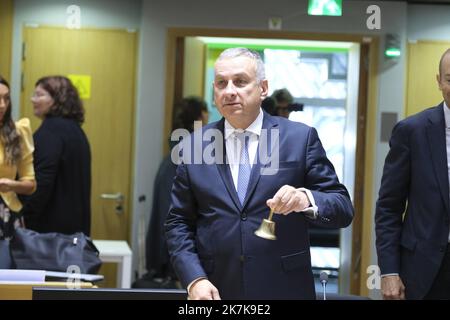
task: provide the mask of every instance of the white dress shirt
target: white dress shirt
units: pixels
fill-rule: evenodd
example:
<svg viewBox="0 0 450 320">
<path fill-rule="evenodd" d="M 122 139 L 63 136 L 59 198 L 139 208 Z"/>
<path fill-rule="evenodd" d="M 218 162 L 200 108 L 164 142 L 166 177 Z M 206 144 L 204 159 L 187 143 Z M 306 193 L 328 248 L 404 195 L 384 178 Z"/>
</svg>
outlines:
<svg viewBox="0 0 450 320">
<path fill-rule="evenodd" d="M 227 159 L 232 176 L 235 189 L 237 190 L 239 166 L 242 144 L 241 146 L 241 141 L 236 134 L 246 132 L 250 135 L 248 143 L 248 151 L 250 164 L 252 168 L 256 160 L 256 156 L 258 148 L 259 138 L 261 136 L 264 114 L 261 108 L 258 116 L 250 126 L 244 130 L 242 129 L 235 129 L 226 119 L 224 126 L 224 133 Z M 301 211 L 309 217 L 313 219 L 317 219 L 318 210 L 313 196 L 310 190 L 303 188 L 299 188 L 298 190 L 305 192 L 309 201 L 311 206 Z"/>
<path fill-rule="evenodd" d="M 224 135 L 226 144 L 226 150 L 227 160 L 230 167 L 234 185 L 237 191 L 239 165 L 240 161 L 241 149 L 242 149 L 241 140 L 238 138 L 237 133 L 242 133 L 245 131 L 242 129 L 236 129 L 225 119 L 224 131 Z M 252 168 L 254 163 L 255 163 L 259 140 L 261 133 L 263 121 L 263 113 L 261 109 L 259 114 L 253 123 L 245 130 L 249 135 L 248 148 L 249 160 Z"/>
<path fill-rule="evenodd" d="M 446 143 L 447 161 L 448 171 L 449 183 L 450 185 L 450 110 L 444 100 L 443 106 L 444 110 L 444 114 L 446 127 Z M 450 243 L 450 232 L 449 234 L 448 240 Z"/>
</svg>

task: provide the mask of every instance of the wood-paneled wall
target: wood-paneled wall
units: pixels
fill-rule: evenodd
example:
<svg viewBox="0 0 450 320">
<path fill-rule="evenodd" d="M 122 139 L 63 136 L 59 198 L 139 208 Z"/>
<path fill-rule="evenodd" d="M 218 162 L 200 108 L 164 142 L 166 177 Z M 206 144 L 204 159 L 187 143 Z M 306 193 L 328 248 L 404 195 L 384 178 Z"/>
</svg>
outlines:
<svg viewBox="0 0 450 320">
<path fill-rule="evenodd" d="M 12 41 L 13 19 L 13 0 L 0 0 L 0 74 L 4 77 L 10 82 L 11 70 L 11 61 Z"/>
</svg>

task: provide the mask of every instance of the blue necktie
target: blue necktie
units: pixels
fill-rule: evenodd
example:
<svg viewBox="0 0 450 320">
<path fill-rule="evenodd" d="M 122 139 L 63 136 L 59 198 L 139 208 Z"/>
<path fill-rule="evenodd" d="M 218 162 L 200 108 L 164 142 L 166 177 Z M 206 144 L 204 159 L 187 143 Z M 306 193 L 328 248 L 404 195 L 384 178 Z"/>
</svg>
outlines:
<svg viewBox="0 0 450 320">
<path fill-rule="evenodd" d="M 241 152 L 239 164 L 238 180 L 237 185 L 237 191 L 240 202 L 244 204 L 245 197 L 246 195 L 251 173 L 251 169 L 248 150 L 248 142 L 249 138 L 248 133 L 242 132 L 244 133 L 236 133 L 236 137 L 237 136 L 241 143 Z"/>
</svg>

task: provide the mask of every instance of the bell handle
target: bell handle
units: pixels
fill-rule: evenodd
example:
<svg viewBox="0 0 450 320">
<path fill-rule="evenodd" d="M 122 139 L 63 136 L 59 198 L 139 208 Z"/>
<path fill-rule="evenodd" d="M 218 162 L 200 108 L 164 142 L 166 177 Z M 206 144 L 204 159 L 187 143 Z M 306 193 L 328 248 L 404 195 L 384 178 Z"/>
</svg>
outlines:
<svg viewBox="0 0 450 320">
<path fill-rule="evenodd" d="M 274 211 L 271 207 L 270 212 L 268 219 L 270 221 L 272 221 L 272 219 Z"/>
</svg>

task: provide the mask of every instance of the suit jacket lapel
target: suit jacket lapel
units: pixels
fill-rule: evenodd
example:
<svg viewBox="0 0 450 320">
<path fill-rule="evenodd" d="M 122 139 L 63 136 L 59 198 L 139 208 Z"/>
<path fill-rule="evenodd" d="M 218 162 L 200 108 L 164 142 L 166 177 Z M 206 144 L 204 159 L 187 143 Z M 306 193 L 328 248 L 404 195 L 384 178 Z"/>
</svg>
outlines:
<svg viewBox="0 0 450 320">
<path fill-rule="evenodd" d="M 246 195 L 242 209 L 244 209 L 253 195 L 257 185 L 261 176 L 261 169 L 268 163 L 262 163 L 260 157 L 260 150 L 262 150 L 262 156 L 269 156 L 269 160 L 275 145 L 271 143 L 271 129 L 278 126 L 278 123 L 275 118 L 264 112 L 263 124 L 262 127 L 263 131 L 265 130 L 267 134 L 262 134 L 259 139 L 258 150 L 255 158 L 256 162 L 252 168 L 250 179 Z M 264 155 L 267 151 L 269 151 L 269 155 Z"/>
<path fill-rule="evenodd" d="M 222 120 L 218 122 L 217 128 L 222 132 L 222 136 L 223 138 L 221 142 L 222 144 L 223 156 L 221 160 L 224 161 L 215 162 L 220 176 L 223 181 L 230 196 L 233 202 L 239 211 L 242 211 L 242 206 L 238 197 L 234 184 L 230 168 L 227 162 L 225 138 L 224 125 L 224 120 L 222 117 Z"/>
<path fill-rule="evenodd" d="M 448 213 L 449 211 L 449 192 L 448 169 L 446 147 L 445 120 L 441 103 L 429 117 L 430 122 L 426 129 L 430 151 L 434 172 L 438 182 L 443 200 Z"/>
</svg>

